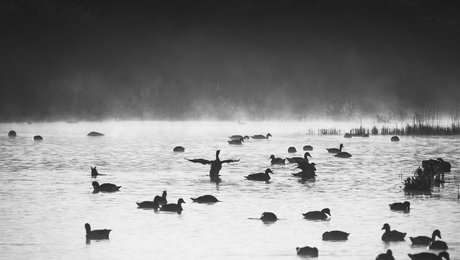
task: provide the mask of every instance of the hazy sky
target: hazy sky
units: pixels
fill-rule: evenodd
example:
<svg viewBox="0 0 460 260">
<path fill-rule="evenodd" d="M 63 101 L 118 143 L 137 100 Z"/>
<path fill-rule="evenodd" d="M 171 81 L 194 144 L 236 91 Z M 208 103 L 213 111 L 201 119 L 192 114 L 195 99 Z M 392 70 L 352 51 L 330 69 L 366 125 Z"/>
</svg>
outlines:
<svg viewBox="0 0 460 260">
<path fill-rule="evenodd" d="M 1 52 L 0 71 L 0 119 L 11 120 L 18 117 L 51 118 L 74 116 L 91 119 L 115 116 L 137 116 L 179 118 L 186 116 L 199 117 L 203 114 L 223 113 L 218 118 L 231 117 L 231 113 L 247 113 L 267 118 L 271 114 L 309 114 L 328 115 L 326 111 L 338 106 L 353 110 L 354 115 L 382 113 L 391 109 L 400 109 L 412 111 L 435 108 L 447 111 L 459 106 L 460 90 L 460 9 L 456 1 L 419 1 L 415 0 L 361 1 L 254 1 L 250 0 L 238 1 L 209 0 L 205 1 L 69 1 L 5 0 L 0 3 Z"/>
</svg>

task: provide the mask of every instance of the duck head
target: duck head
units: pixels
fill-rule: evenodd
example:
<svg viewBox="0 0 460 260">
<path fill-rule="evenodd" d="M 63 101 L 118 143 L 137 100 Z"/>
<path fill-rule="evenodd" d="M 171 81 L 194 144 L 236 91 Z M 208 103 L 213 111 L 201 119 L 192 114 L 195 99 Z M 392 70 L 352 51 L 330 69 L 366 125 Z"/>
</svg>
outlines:
<svg viewBox="0 0 460 260">
<path fill-rule="evenodd" d="M 266 174 L 271 173 L 273 174 L 272 170 L 268 168 L 265 170 L 265 172 Z"/>
<path fill-rule="evenodd" d="M 312 158 L 311 154 L 309 152 L 305 152 L 304 157 L 305 159 L 309 159 L 307 158 L 310 157 Z"/>
<path fill-rule="evenodd" d="M 385 223 L 382 228 L 381 230 L 391 231 L 390 230 L 390 225 L 387 223 Z"/>
<path fill-rule="evenodd" d="M 331 216 L 330 209 L 328 208 L 323 208 L 325 209 L 321 210 L 322 213 L 327 214 L 330 216 Z"/>
<path fill-rule="evenodd" d="M 99 183 L 97 181 L 93 181 L 95 182 L 92 182 L 92 185 L 94 188 L 95 189 L 99 188 Z"/>
<path fill-rule="evenodd" d="M 185 203 L 185 202 L 181 197 L 178 201 L 179 206 L 181 203 Z"/>
</svg>

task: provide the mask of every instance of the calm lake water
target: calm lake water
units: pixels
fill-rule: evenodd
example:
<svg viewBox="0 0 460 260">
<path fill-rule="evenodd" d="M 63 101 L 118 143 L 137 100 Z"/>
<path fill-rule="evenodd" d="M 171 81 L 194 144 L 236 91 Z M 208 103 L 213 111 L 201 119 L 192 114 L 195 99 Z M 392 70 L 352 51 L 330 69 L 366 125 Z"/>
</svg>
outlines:
<svg viewBox="0 0 460 260">
<path fill-rule="evenodd" d="M 412 247 L 409 236 L 430 235 L 436 229 L 440 229 L 443 240 L 448 243 L 451 259 L 460 259 L 460 202 L 458 198 L 460 150 L 460 137 L 429 136 L 411 137 L 402 136 L 400 142 L 390 142 L 390 136 L 376 136 L 346 139 L 341 136 L 307 135 L 307 130 L 316 127 L 307 122 L 299 123 L 250 122 L 243 124 L 232 122 L 122 122 L 88 123 L 81 122 L 74 124 L 58 123 L 0 124 L 0 234 L 0 259 L 303 259 L 296 255 L 295 247 L 312 246 L 319 248 L 319 259 L 372 259 L 391 248 L 396 259 L 410 259 L 406 254 L 428 251 L 425 247 Z M 412 196 L 403 194 L 401 177 L 411 176 L 422 160 L 439 158 L 452 162 L 452 172 L 446 174 L 446 182 L 442 187 L 436 188 L 431 196 Z M 307 144 L 314 146 L 311 162 L 316 162 L 317 176 L 315 181 L 301 182 L 291 174 L 297 172 L 293 164 L 271 166 L 269 156 L 273 154 L 278 157 L 303 156 L 302 147 Z M 154 195 L 160 195 L 164 189 L 168 192 L 168 202 L 176 202 L 180 197 L 186 201 L 182 214 L 169 213 L 138 209 L 136 202 L 153 199 Z M 221 173 L 222 183 L 211 182 L 208 176 L 209 166 L 190 162 L 183 158 L 214 159 L 217 148 L 221 150 L 220 159 L 240 159 L 238 163 L 224 164 Z M 96 166 L 102 175 L 95 179 L 101 183 L 113 183 L 123 186 L 119 192 L 93 194 L 90 166 Z M 87 221 L 95 229 L 112 229 L 109 240 L 86 243 L 84 225 Z M 407 232 L 406 241 L 386 243 L 381 241 L 383 223 L 389 223 L 392 229 Z M 272 133 L 270 140 L 249 140 L 240 146 L 228 145 L 228 136 L 235 134 L 251 135 Z M 330 207 L 332 216 L 329 221 L 310 221 L 303 218 L 302 213 Z M 322 233 L 332 230 L 341 230 L 351 233 L 347 242 L 322 242 Z M 244 175 L 261 172 L 270 167 L 274 173 L 269 183 L 245 180 Z M 353 157 L 348 159 L 337 158 L 328 153 L 325 148 L 338 147 L 341 142 Z M 213 205 L 193 203 L 189 198 L 212 193 L 221 201 Z M 391 212 L 388 203 L 411 201 L 411 213 Z M 280 220 L 270 225 L 258 220 L 263 211 L 273 211 Z M 105 133 L 104 137 L 86 137 L 91 130 Z M 185 146 L 185 153 L 174 153 L 172 148 L 178 145 Z M 15 130 L 18 136 L 13 139 L 7 137 L 8 130 Z M 286 153 L 289 146 L 297 147 L 298 152 L 293 154 Z M 39 134 L 45 139 L 41 142 L 33 141 L 33 136 Z"/>
</svg>

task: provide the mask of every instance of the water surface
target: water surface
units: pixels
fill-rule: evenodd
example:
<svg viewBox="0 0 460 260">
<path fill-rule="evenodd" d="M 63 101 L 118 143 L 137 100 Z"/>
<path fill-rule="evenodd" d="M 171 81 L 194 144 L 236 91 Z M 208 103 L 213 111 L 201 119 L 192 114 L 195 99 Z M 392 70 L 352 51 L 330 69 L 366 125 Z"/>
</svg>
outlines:
<svg viewBox="0 0 460 260">
<path fill-rule="evenodd" d="M 58 123 L 0 124 L 0 194 L 0 250 L 2 259 L 285 259 L 299 259 L 294 249 L 299 246 L 316 246 L 319 250 L 319 259 L 372 259 L 391 248 L 396 259 L 410 259 L 406 254 L 428 251 L 425 247 L 412 247 L 408 236 L 431 235 L 434 229 L 440 229 L 444 241 L 448 242 L 451 259 L 460 259 L 460 202 L 458 198 L 459 176 L 458 169 L 460 140 L 457 136 L 401 137 L 401 142 L 390 142 L 390 136 L 376 136 L 346 139 L 340 136 L 306 134 L 313 126 L 308 123 L 263 122 L 240 124 L 233 122 L 122 122 L 88 123 L 81 122 L 74 124 Z M 446 175 L 446 184 L 435 189 L 431 196 L 410 196 L 401 191 L 401 177 L 410 176 L 423 160 L 440 157 L 452 163 L 452 172 Z M 317 177 L 315 181 L 301 182 L 291 174 L 297 172 L 293 164 L 271 166 L 269 156 L 273 154 L 278 157 L 303 156 L 302 147 L 307 144 L 314 146 L 311 161 L 317 164 Z M 150 200 L 164 190 L 168 190 L 168 201 L 173 202 L 182 197 L 186 201 L 182 214 L 169 213 L 138 209 L 135 202 Z M 214 159 L 217 148 L 221 150 L 221 159 L 240 159 L 238 163 L 225 164 L 221 172 L 222 183 L 211 182 L 208 176 L 209 166 L 190 162 L 184 158 Z M 90 166 L 96 166 L 100 173 L 106 174 L 95 179 L 101 183 L 108 182 L 123 186 L 119 192 L 92 194 Z M 84 225 L 87 221 L 95 229 L 112 229 L 109 240 L 86 243 Z M 407 233 L 406 241 L 387 243 L 381 241 L 383 223 L 389 223 L 392 228 Z M 274 136 L 268 140 L 248 140 L 241 146 L 228 145 L 227 136 L 235 134 L 250 135 L 268 133 Z M 303 219 L 302 213 L 320 209 L 330 207 L 332 215 L 330 221 L 310 221 Z M 328 242 L 321 239 L 322 233 L 332 230 L 341 230 L 351 233 L 347 242 Z M 274 172 L 269 183 L 244 180 L 245 175 L 263 171 L 270 167 Z M 410 213 L 391 212 L 388 203 L 409 200 L 412 206 Z M 221 202 L 212 205 L 193 203 L 189 198 L 213 193 Z M 338 147 L 341 142 L 353 158 L 346 159 L 333 157 L 325 148 Z M 270 225 L 257 220 L 264 211 L 274 212 L 280 220 Z M 86 137 L 91 130 L 105 133 L 104 137 Z M 186 148 L 184 153 L 173 153 L 173 147 L 181 145 Z M 8 138 L 7 133 L 14 128 L 18 135 L 15 139 Z M 293 154 L 286 153 L 289 146 L 297 147 L 298 152 Z M 33 136 L 39 134 L 45 139 L 40 142 L 33 141 Z"/>
</svg>

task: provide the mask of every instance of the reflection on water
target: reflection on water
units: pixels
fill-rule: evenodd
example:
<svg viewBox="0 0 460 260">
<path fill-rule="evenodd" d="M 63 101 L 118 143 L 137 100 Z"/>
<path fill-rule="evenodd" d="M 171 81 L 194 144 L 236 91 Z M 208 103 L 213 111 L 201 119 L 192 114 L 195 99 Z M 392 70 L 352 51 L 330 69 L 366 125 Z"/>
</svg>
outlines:
<svg viewBox="0 0 460 260">
<path fill-rule="evenodd" d="M 240 124 L 232 122 L 110 122 L 68 124 L 62 123 L 0 124 L 0 177 L 0 219 L 1 227 L 0 250 L 4 259 L 96 259 L 102 257 L 109 259 L 297 259 L 296 247 L 318 247 L 320 259 L 374 259 L 379 254 L 391 249 L 396 259 L 409 259 L 407 254 L 428 251 L 425 247 L 411 246 L 410 236 L 430 235 L 436 229 L 441 230 L 443 240 L 448 243 L 451 259 L 458 259 L 460 255 L 460 208 L 458 195 L 459 179 L 458 169 L 460 141 L 458 137 L 401 137 L 401 142 L 391 142 L 389 136 L 372 136 L 368 138 L 316 135 L 307 135 L 308 123 L 254 123 Z M 410 176 L 423 160 L 440 157 L 452 163 L 452 172 L 445 175 L 446 183 L 434 188 L 432 196 L 420 195 L 408 196 L 401 191 L 402 178 Z M 292 175 L 299 171 L 294 164 L 270 165 L 270 155 L 283 158 L 303 155 L 302 148 L 305 144 L 313 146 L 310 161 L 316 163 L 316 178 L 304 181 Z M 135 202 L 151 200 L 166 189 L 168 193 L 168 200 L 172 202 L 184 197 L 182 214 L 138 209 Z M 225 164 L 220 172 L 220 181 L 215 182 L 209 179 L 209 166 L 193 163 L 184 158 L 212 158 L 218 148 L 222 158 L 240 159 L 239 162 Z M 84 223 L 90 223 L 94 229 L 112 229 L 109 240 L 94 241 L 86 245 Z M 389 223 L 391 228 L 408 233 L 404 242 L 381 242 L 383 223 Z M 254 135 L 268 133 L 272 135 L 268 140 L 245 140 L 244 145 L 230 145 L 226 142 L 231 135 Z M 95 179 L 100 183 L 114 183 L 123 187 L 118 192 L 93 194 L 92 183 Z M 322 241 L 322 233 L 333 230 L 341 230 L 351 234 L 346 242 Z M 330 221 L 312 221 L 303 218 L 302 213 L 331 208 Z M 269 183 L 246 180 L 244 176 L 263 171 L 268 168 L 273 170 Z M 338 146 L 344 143 L 344 151 L 351 153 L 352 158 L 336 158 L 325 149 Z M 215 195 L 221 202 L 214 204 L 193 203 L 191 199 L 205 194 Z M 408 200 L 411 204 L 410 212 L 390 211 L 389 204 Z M 274 212 L 279 220 L 268 225 L 258 219 L 263 212 Z M 103 137 L 87 137 L 92 130 L 103 133 Z M 95 166 L 101 175 L 91 178 L 91 167 Z M 185 146 L 185 153 L 172 152 L 175 146 Z M 16 130 L 17 138 L 10 138 L 6 135 L 11 130 Z M 297 148 L 297 153 L 289 154 L 286 149 L 292 146 Z M 34 135 L 43 136 L 43 142 L 33 142 Z"/>
</svg>

